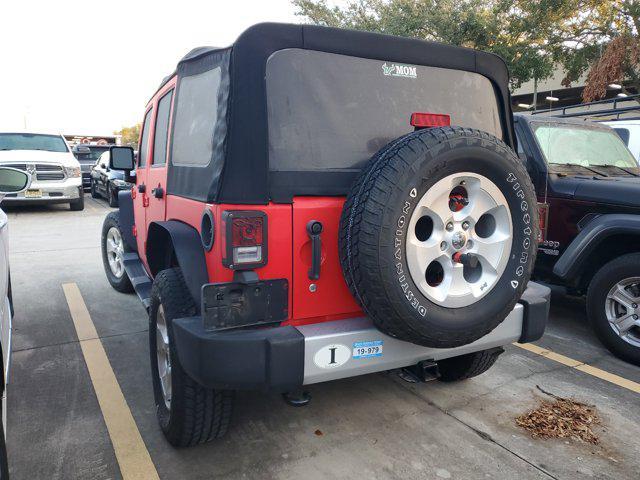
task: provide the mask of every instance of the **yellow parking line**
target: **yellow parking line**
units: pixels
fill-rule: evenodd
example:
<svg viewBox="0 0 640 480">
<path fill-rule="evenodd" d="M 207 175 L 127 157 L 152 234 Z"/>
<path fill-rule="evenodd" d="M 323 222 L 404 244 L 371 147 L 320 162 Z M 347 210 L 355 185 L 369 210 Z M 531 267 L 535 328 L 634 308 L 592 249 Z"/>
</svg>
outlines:
<svg viewBox="0 0 640 480">
<path fill-rule="evenodd" d="M 538 346 L 534 344 L 524 344 L 514 343 L 515 346 L 557 362 L 601 379 L 636 393 L 640 393 L 640 383 L 638 383 L 587 364 L 570 358 L 547 349 Z"/>
<path fill-rule="evenodd" d="M 125 480 L 134 479 L 145 479 L 153 480 L 159 478 L 157 472 L 135 422 L 115 376 L 78 287 L 74 282 L 62 285 L 84 357 L 97 398 L 111 439 L 122 476 Z"/>
</svg>

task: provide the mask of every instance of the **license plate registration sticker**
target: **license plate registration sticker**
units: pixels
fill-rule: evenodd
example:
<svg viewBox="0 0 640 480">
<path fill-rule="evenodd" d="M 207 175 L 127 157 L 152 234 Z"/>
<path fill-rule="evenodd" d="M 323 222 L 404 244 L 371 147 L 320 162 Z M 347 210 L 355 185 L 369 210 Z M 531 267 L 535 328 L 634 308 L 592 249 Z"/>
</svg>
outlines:
<svg viewBox="0 0 640 480">
<path fill-rule="evenodd" d="M 383 340 L 376 340 L 378 341 L 356 342 L 353 343 L 353 351 L 352 355 L 354 359 L 368 358 L 373 357 L 381 357 L 383 354 Z"/>
<path fill-rule="evenodd" d="M 28 198 L 38 198 L 42 197 L 42 191 L 39 189 L 30 189 L 25 191 L 25 197 Z"/>
</svg>

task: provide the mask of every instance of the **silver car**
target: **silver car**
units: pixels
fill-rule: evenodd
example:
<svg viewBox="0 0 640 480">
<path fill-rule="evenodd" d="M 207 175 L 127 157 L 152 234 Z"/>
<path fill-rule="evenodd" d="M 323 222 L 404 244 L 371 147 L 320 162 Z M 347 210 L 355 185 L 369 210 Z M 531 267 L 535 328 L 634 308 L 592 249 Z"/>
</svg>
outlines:
<svg viewBox="0 0 640 480">
<path fill-rule="evenodd" d="M 8 466 L 5 441 L 6 413 L 6 392 L 9 379 L 13 307 L 12 303 L 8 253 L 8 217 L 0 208 L 0 341 L 0 358 L 2 365 L 0 372 L 3 378 L 0 384 L 0 404 L 2 421 L 0 425 L 0 480 L 8 479 Z M 25 172 L 14 168 L 0 167 L 0 201 L 5 195 L 24 192 L 29 186 L 32 178 Z"/>
</svg>

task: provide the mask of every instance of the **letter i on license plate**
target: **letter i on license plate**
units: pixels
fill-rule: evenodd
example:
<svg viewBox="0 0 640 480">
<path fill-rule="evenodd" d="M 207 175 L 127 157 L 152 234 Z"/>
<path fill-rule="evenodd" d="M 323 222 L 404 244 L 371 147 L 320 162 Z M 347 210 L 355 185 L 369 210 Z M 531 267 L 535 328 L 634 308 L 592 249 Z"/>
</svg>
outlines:
<svg viewBox="0 0 640 480">
<path fill-rule="evenodd" d="M 354 359 L 374 357 L 381 357 L 383 353 L 383 343 L 382 339 L 377 341 L 359 342 L 353 342 L 353 351 L 352 355 Z"/>
</svg>

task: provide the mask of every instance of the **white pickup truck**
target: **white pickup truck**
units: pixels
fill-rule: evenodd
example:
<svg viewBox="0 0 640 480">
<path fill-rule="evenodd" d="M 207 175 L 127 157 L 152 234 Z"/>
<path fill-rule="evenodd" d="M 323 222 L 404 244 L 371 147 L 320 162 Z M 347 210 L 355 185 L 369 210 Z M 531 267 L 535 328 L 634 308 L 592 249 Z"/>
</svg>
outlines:
<svg viewBox="0 0 640 480">
<path fill-rule="evenodd" d="M 29 189 L 19 193 L 7 194 L 4 199 L 4 204 L 32 204 L 55 203 L 69 203 L 71 210 L 75 211 L 84 210 L 84 200 L 80 164 L 71 152 L 63 136 L 58 134 L 48 134 L 28 132 L 0 132 L 0 166 L 12 167 L 27 172 L 31 177 L 31 184 Z"/>
</svg>

